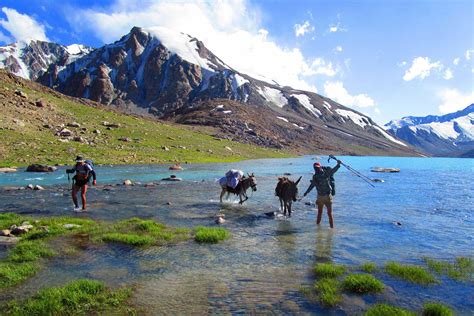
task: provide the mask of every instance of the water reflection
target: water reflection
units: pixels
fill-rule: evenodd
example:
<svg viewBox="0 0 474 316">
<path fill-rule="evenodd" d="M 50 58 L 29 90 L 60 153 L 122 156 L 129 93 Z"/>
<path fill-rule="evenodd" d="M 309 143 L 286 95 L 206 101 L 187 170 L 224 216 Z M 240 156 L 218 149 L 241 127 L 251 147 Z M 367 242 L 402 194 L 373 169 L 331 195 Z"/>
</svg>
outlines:
<svg viewBox="0 0 474 316">
<path fill-rule="evenodd" d="M 316 258 L 316 262 L 328 262 L 332 261 L 333 257 L 333 238 L 335 231 L 334 229 L 324 228 L 317 224 L 315 233 L 316 239 L 316 249 L 315 247 L 316 252 L 315 256 Z"/>
</svg>

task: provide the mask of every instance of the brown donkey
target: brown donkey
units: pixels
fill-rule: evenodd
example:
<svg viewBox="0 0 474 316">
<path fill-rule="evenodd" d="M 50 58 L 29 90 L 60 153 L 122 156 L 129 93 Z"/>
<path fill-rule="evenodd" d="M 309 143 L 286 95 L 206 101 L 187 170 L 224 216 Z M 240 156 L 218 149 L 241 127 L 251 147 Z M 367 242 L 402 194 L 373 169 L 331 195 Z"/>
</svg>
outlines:
<svg viewBox="0 0 474 316">
<path fill-rule="evenodd" d="M 248 174 L 248 178 L 244 176 L 235 189 L 232 188 L 228 186 L 223 186 L 222 189 L 220 196 L 220 201 L 222 204 L 223 200 L 222 201 L 223 197 L 227 192 L 227 199 L 229 195 L 231 193 L 232 193 L 239 196 L 240 199 L 239 204 L 243 204 L 248 198 L 246 191 L 250 188 L 251 188 L 253 192 L 257 191 L 257 183 L 255 175 L 252 173 L 253 174 Z"/>
<path fill-rule="evenodd" d="M 288 210 L 288 216 L 291 217 L 291 211 L 293 201 L 297 201 L 298 191 L 297 185 L 300 181 L 302 177 L 301 177 L 295 182 L 291 180 L 286 177 L 280 177 L 275 189 L 275 195 L 279 197 L 281 210 L 285 216 Z"/>
</svg>

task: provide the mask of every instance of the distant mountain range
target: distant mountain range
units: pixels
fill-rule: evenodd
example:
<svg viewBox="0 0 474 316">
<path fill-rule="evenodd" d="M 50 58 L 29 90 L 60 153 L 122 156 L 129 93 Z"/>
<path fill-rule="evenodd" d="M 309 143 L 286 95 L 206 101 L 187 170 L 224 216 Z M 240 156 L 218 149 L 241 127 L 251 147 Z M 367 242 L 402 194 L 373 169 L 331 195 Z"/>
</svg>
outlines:
<svg viewBox="0 0 474 316">
<path fill-rule="evenodd" d="M 202 42 L 188 35 L 163 28 L 142 28 L 134 27 L 131 32 L 115 42 L 96 49 L 80 45 L 64 46 L 52 43 L 33 41 L 28 44 L 17 43 L 0 48 L 0 66 L 18 75 L 41 83 L 73 97 L 87 98 L 129 113 L 152 115 L 158 118 L 184 124 L 209 126 L 214 136 L 274 148 L 292 148 L 302 152 L 334 152 L 355 155 L 417 155 L 416 151 L 410 146 L 389 134 L 369 117 L 315 93 L 285 87 L 265 78 L 254 78 L 232 68 L 206 48 Z"/>
<path fill-rule="evenodd" d="M 434 156 L 465 157 L 474 157 L 474 103 L 462 110 L 441 116 L 430 115 L 425 117 L 416 117 L 410 116 L 398 120 L 391 121 L 384 125 L 390 133 L 424 152 Z"/>
</svg>

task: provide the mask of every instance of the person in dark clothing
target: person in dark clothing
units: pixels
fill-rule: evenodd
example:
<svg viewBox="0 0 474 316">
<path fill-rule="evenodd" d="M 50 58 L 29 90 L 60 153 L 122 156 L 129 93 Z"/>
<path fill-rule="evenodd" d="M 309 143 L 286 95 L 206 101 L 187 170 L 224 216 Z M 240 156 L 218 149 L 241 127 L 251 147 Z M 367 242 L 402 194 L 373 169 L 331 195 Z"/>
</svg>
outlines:
<svg viewBox="0 0 474 316">
<path fill-rule="evenodd" d="M 329 219 L 330 227 L 334 228 L 333 218 L 332 213 L 332 201 L 333 197 L 332 193 L 334 188 L 332 188 L 331 183 L 331 178 L 340 167 L 341 161 L 337 159 L 337 164 L 334 168 L 330 168 L 321 166 L 321 164 L 317 162 L 313 164 L 315 172 L 311 181 L 310 185 L 304 194 L 305 197 L 315 186 L 317 190 L 317 198 L 316 203 L 318 208 L 317 223 L 319 225 L 321 221 L 324 206 L 326 206 Z"/>
<path fill-rule="evenodd" d="M 75 160 L 77 164 L 71 169 L 67 169 L 65 173 L 72 174 L 76 173 L 73 178 L 72 193 L 72 198 L 75 206 L 74 211 L 80 211 L 77 196 L 78 191 L 81 190 L 82 207 L 82 211 L 87 211 L 86 196 L 89 182 L 92 176 L 93 180 L 92 184 L 95 186 L 96 184 L 96 174 L 92 167 L 87 163 L 84 160 L 81 156 L 77 156 Z"/>
</svg>

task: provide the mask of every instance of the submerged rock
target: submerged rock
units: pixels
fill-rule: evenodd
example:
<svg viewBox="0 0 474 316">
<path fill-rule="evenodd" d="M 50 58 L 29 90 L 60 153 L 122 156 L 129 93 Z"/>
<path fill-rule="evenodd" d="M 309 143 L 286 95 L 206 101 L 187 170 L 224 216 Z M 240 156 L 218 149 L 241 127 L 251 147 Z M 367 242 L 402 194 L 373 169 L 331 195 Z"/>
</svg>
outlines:
<svg viewBox="0 0 474 316">
<path fill-rule="evenodd" d="M 123 185 L 128 186 L 134 185 L 132 184 L 134 183 L 130 180 L 128 179 L 124 181 L 123 184 Z"/>
<path fill-rule="evenodd" d="M 43 188 L 43 187 L 39 185 L 35 185 L 33 189 L 36 190 L 45 190 L 45 188 Z"/>
<path fill-rule="evenodd" d="M 170 165 L 169 170 L 174 170 L 178 171 L 183 170 L 183 169 L 180 164 L 176 164 L 171 166 Z"/>
<path fill-rule="evenodd" d="M 371 170 L 373 172 L 391 173 L 396 173 L 400 172 L 400 169 L 396 168 L 388 168 L 376 167 L 372 167 Z"/>
<path fill-rule="evenodd" d="M 57 170 L 57 168 L 53 166 L 44 165 L 38 164 L 32 164 L 28 166 L 26 170 L 28 172 L 53 172 Z"/>
<path fill-rule="evenodd" d="M 170 177 L 166 178 L 162 178 L 162 181 L 183 181 L 181 180 L 183 179 L 176 177 L 176 175 L 171 175 Z"/>
</svg>

